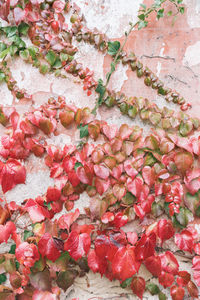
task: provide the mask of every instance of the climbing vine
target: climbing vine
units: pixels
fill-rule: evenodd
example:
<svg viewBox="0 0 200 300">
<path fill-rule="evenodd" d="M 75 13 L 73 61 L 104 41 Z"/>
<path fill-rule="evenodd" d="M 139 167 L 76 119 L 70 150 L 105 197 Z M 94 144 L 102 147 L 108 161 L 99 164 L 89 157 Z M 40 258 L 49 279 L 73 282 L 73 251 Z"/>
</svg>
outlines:
<svg viewBox="0 0 200 300">
<path fill-rule="evenodd" d="M 130 29 L 125 34 L 124 43 L 109 40 L 106 35 L 97 31 L 90 31 L 79 8 L 68 1 L 55 0 L 0 0 L 0 17 L 8 24 L 0 26 L 1 39 L 0 46 L 0 81 L 5 82 L 16 99 L 32 103 L 32 96 L 24 89 L 20 89 L 9 68 L 10 60 L 19 57 L 36 68 L 43 74 L 52 73 L 57 77 L 65 78 L 71 74 L 80 80 L 89 97 L 92 92 L 96 93 L 96 104 L 94 108 L 80 108 L 70 104 L 63 96 L 51 97 L 46 104 L 33 108 L 21 115 L 14 106 L 0 106 L 0 124 L 5 127 L 5 134 L 1 136 L 0 159 L 0 179 L 3 195 L 0 207 L 0 243 L 13 242 L 9 252 L 0 254 L 0 299 L 60 299 L 61 290 L 67 291 L 77 276 L 83 276 L 90 270 L 101 274 L 110 280 L 119 279 L 122 288 L 131 288 L 133 293 L 142 299 L 145 290 L 162 300 L 166 298 L 164 289 L 169 287 L 172 299 L 182 300 L 186 294 L 191 298 L 198 298 L 198 289 L 196 285 L 200 286 L 200 237 L 192 221 L 200 216 L 200 169 L 199 165 L 200 145 L 199 138 L 194 136 L 194 132 L 199 129 L 199 119 L 184 113 L 192 106 L 178 92 L 167 88 L 151 70 L 142 64 L 133 52 L 127 54 L 123 49 L 133 28 L 140 30 L 148 26 L 148 17 L 153 11 L 158 19 L 169 16 L 175 21 L 177 16 L 184 13 L 184 7 L 181 0 L 155 0 L 150 7 L 141 4 L 136 24 L 130 23 Z M 115 92 L 109 89 L 109 81 L 119 62 L 126 65 L 142 79 L 145 85 L 153 89 L 167 101 L 171 101 L 180 106 L 180 111 L 176 112 L 166 107 L 161 108 L 146 98 L 128 97 L 124 94 Z M 30 155 L 43 159 L 50 172 L 50 177 L 54 179 L 54 185 L 49 187 L 44 195 L 31 199 L 25 199 L 20 205 L 13 201 L 7 202 L 6 193 L 17 185 L 26 182 L 26 162 Z M 98 50 L 112 57 L 112 61 L 105 82 L 101 79 L 96 82 L 93 72 L 76 61 L 74 57 L 78 50 L 73 44 L 74 40 L 91 44 Z M 123 124 L 119 127 L 96 118 L 97 110 L 102 104 L 110 108 L 117 106 L 122 113 L 133 119 L 138 116 L 153 127 L 150 134 L 143 136 L 143 129 L 138 126 Z M 67 145 L 63 148 L 48 143 L 48 137 L 74 129 L 79 132 L 80 143 Z M 90 198 L 90 206 L 86 208 L 84 216 L 78 209 L 73 210 L 75 202 L 84 191 Z M 193 268 L 193 276 L 186 270 L 181 270 L 175 254 L 191 257 Z M 157 279 L 157 284 L 143 278 L 140 270 L 141 264 Z M 138 219 L 139 228 L 138 232 L 125 230 L 126 224 Z M 166 240 L 173 240 L 177 248 L 176 253 L 164 248 Z M 17 221 L 25 216 L 29 223 L 24 228 L 18 228 Z M 166 12 L 166 2 L 171 2 L 173 9 Z M 70 15 L 70 26 L 66 22 L 65 15 Z M 58 217 L 63 208 L 68 211 Z"/>
</svg>

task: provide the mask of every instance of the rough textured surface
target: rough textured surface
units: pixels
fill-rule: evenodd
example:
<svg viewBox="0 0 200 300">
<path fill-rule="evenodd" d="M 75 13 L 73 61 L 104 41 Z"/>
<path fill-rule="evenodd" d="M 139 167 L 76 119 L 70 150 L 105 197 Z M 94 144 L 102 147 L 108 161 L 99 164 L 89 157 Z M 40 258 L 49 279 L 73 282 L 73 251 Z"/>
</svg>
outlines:
<svg viewBox="0 0 200 300">
<path fill-rule="evenodd" d="M 134 31 L 131 35 L 126 48 L 134 51 L 144 64 L 146 64 L 164 81 L 166 85 L 179 91 L 184 97 L 192 102 L 193 107 L 190 113 L 199 117 L 200 67 L 200 60 L 199 56 L 200 44 L 199 38 L 200 28 L 200 0 L 186 0 L 185 3 L 187 7 L 186 14 L 178 19 L 175 27 L 171 27 L 171 18 L 165 18 L 158 23 L 153 15 L 148 28 L 139 32 Z M 73 103 L 81 107 L 88 106 L 93 107 L 95 102 L 95 93 L 88 97 L 82 90 L 81 83 L 70 76 L 66 79 L 59 79 L 51 75 L 42 76 L 37 70 L 18 59 L 11 63 L 13 76 L 17 80 L 19 87 L 27 89 L 29 93 L 34 94 L 33 98 L 36 106 L 46 101 L 50 95 L 55 94 L 64 95 L 69 103 Z M 85 16 L 89 28 L 96 28 L 105 33 L 111 38 L 122 41 L 129 22 L 136 20 L 137 12 L 141 0 L 92 0 L 88 1 L 82 0 L 75 0 L 76 4 L 80 7 Z M 116 280 L 112 282 L 90 272 L 86 277 L 76 279 L 74 285 L 60 298 L 69 300 L 77 296 L 80 300 L 94 299 L 136 299 L 129 290 L 122 290 Z M 28 174 L 25 185 L 19 185 L 6 194 L 6 200 L 21 203 L 24 199 L 37 196 L 45 192 L 48 186 L 53 184 L 53 180 L 49 176 L 49 172 L 42 161 L 31 157 L 27 164 Z M 117 91 L 121 90 L 130 96 L 145 96 L 162 106 L 166 105 L 165 101 L 156 95 L 155 91 L 145 87 L 142 80 L 137 79 L 135 74 L 120 64 L 109 86 Z M 108 71 L 110 60 L 99 53 L 91 46 L 82 43 L 77 45 L 79 50 L 76 59 L 95 71 L 95 78 L 103 77 Z M 138 119 L 131 121 L 126 117 L 122 116 L 117 109 L 109 110 L 101 107 L 97 117 L 104 119 L 111 124 L 134 123 L 144 126 Z M 62 145 L 78 141 L 77 135 L 71 136 L 67 133 L 56 137 L 52 136 L 48 142 Z M 11 94 L 7 89 L 6 85 L 2 83 L 0 91 L 0 104 L 11 105 L 13 100 Z M 88 198 L 85 192 L 76 203 L 74 209 L 78 207 L 83 214 L 84 207 L 88 205 Z M 186 270 L 190 272 L 191 265 L 186 258 L 177 257 Z M 16 102 L 18 109 L 23 111 L 27 109 L 25 104 L 19 106 Z M 1 253 L 10 247 L 2 244 L 0 249 Z M 158 299 L 151 296 L 145 295 L 144 299 Z M 144 130 L 145 134 L 149 130 L 149 126 L 145 126 Z M 166 249 L 173 246 L 165 244 Z M 150 272 L 145 276 L 151 278 Z M 147 4 L 152 1 L 143 1 Z M 172 103 L 171 107 L 176 107 Z"/>
</svg>

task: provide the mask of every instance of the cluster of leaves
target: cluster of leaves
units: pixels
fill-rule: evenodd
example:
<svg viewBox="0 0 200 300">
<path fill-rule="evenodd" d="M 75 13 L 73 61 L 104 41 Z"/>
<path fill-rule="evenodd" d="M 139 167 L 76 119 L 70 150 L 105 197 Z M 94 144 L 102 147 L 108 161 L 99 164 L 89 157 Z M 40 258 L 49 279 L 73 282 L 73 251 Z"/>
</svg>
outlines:
<svg viewBox="0 0 200 300">
<path fill-rule="evenodd" d="M 0 296 L 4 299 L 13 299 L 17 295 L 18 299 L 59 299 L 60 289 L 65 291 L 71 286 L 77 276 L 82 276 L 90 270 L 97 272 L 111 280 L 118 279 L 123 288 L 130 286 L 134 294 L 142 299 L 145 290 L 162 299 L 167 299 L 162 288 L 169 288 L 173 300 L 182 300 L 185 294 L 198 299 L 198 290 L 191 276 L 187 271 L 181 270 L 176 257 L 171 251 L 157 251 L 168 241 L 173 241 L 178 250 L 192 254 L 194 280 L 200 285 L 199 267 L 200 259 L 200 237 L 193 222 L 200 214 L 200 171 L 198 159 L 200 152 L 200 139 L 193 137 L 187 139 L 183 138 L 198 127 L 198 120 L 190 120 L 184 113 L 180 122 L 168 110 L 168 116 L 175 129 L 179 125 L 179 133 L 172 131 L 154 130 L 144 138 L 141 127 L 124 124 L 119 127 L 108 124 L 95 118 L 96 109 L 104 102 L 108 83 L 120 59 L 128 61 L 134 69 L 134 59 L 123 56 L 123 48 L 130 33 L 134 27 L 147 27 L 147 19 L 151 12 L 156 12 L 158 20 L 165 14 L 162 5 L 167 0 L 156 0 L 150 8 L 142 4 L 138 22 L 131 26 L 124 43 L 105 41 L 102 35 L 83 32 L 84 40 L 94 44 L 99 50 L 106 51 L 114 59 L 105 85 L 102 80 L 96 83 L 90 70 L 77 63 L 73 57 L 77 50 L 71 44 L 72 36 L 80 33 L 82 18 L 76 13 L 71 16 L 72 30 L 68 30 L 63 14 L 70 7 L 61 0 L 52 1 L 38 0 L 25 1 L 21 0 L 8 0 L 0 6 L 0 16 L 7 21 L 12 16 L 17 26 L 1 27 L 1 32 L 6 36 L 7 42 L 0 43 L 0 58 L 5 61 L 8 55 L 16 55 L 38 67 L 42 73 L 62 69 L 82 79 L 89 96 L 93 87 L 99 95 L 98 104 L 92 112 L 88 107 L 82 109 L 66 104 L 64 97 L 52 98 L 45 104 L 21 116 L 14 108 L 0 107 L 0 123 L 9 129 L 1 138 L 0 156 L 5 160 L 0 162 L 0 183 L 4 194 L 26 180 L 26 170 L 22 161 L 27 159 L 30 154 L 44 158 L 55 184 L 47 189 L 46 193 L 33 199 L 25 199 L 21 205 L 17 205 L 14 201 L 0 205 L 1 243 L 14 240 L 9 253 L 0 254 L 0 262 L 3 272 L 0 276 Z M 145 106 L 144 99 L 139 99 L 133 103 L 119 102 L 120 111 L 132 117 L 139 111 L 144 120 L 148 116 L 152 124 L 157 126 L 161 119 L 161 113 Z M 79 131 L 81 141 L 78 146 L 68 144 L 62 149 L 57 146 L 47 144 L 45 137 L 57 134 L 62 126 L 67 129 L 73 129 Z M 84 191 L 90 198 L 90 205 L 85 210 L 85 221 L 83 225 L 79 209 L 64 214 L 58 219 L 51 219 L 64 208 L 69 212 Z M 10 90 L 17 94 L 11 75 L 3 63 L 0 75 L 0 79 L 6 81 Z M 159 285 L 147 282 L 139 273 L 142 264 L 157 280 Z M 15 224 L 23 214 L 32 223 L 19 232 Z M 141 225 L 139 232 L 126 232 L 124 225 L 135 220 Z M 184 9 L 181 5 L 181 0 L 168 0 L 174 4 L 178 12 L 183 13 Z M 27 47 L 22 36 L 28 34 L 34 46 Z M 166 91 L 162 85 L 157 87 L 159 94 L 164 95 Z M 137 73 L 141 75 L 141 64 L 136 65 Z M 95 145 L 90 140 L 98 141 L 104 139 L 103 143 Z M 40 63 L 40 58 L 45 59 L 46 63 Z M 173 98 L 178 102 L 176 94 Z M 7 279 L 11 285 L 6 285 Z"/>
<path fill-rule="evenodd" d="M 181 250 L 197 254 L 193 261 L 195 278 L 198 284 L 199 237 L 194 227 L 190 223 L 196 210 L 200 206 L 199 193 L 199 169 L 193 168 L 195 156 L 193 145 L 179 145 L 168 134 L 152 132 L 147 138 L 142 137 L 142 129 L 124 124 L 119 128 L 109 125 L 104 121 L 95 120 L 89 108 L 80 109 L 66 104 L 63 98 L 59 97 L 58 101 L 50 99 L 48 103 L 28 113 L 21 119 L 15 110 L 10 111 L 2 107 L 2 112 L 7 118 L 8 126 L 12 126 L 13 134 L 2 136 L 2 144 L 1 155 L 8 159 L 6 163 L 1 163 L 1 183 L 4 194 L 17 184 L 24 183 L 26 174 L 24 168 L 16 159 L 28 157 L 31 151 L 37 156 L 43 156 L 46 152 L 45 161 L 50 170 L 51 177 L 55 179 L 55 186 L 49 187 L 45 195 L 32 199 L 26 199 L 20 207 L 12 202 L 2 207 L 2 211 L 8 211 L 3 221 L 1 242 L 7 242 L 10 236 L 16 243 L 13 268 L 9 269 L 4 266 L 8 256 L 3 256 L 2 263 L 9 276 L 15 294 L 28 293 L 27 284 L 39 290 L 38 275 L 44 286 L 43 290 L 47 290 L 51 280 L 52 267 L 57 269 L 56 282 L 60 288 L 66 290 L 73 282 L 74 278 L 78 275 L 76 265 L 80 267 L 80 272 L 88 272 L 88 267 L 94 272 L 107 276 L 110 280 L 119 279 L 123 288 L 130 285 L 134 293 L 141 298 L 146 287 L 151 293 L 163 295 L 159 287 L 145 285 L 144 279 L 137 274 L 142 263 L 154 275 L 165 288 L 171 286 L 171 295 L 184 295 L 184 286 L 192 297 L 197 297 L 197 288 L 191 280 L 190 274 L 179 270 L 179 265 L 173 253 L 168 251 L 161 254 L 156 253 L 156 247 L 173 238 L 176 245 Z M 41 145 L 35 136 L 49 135 L 59 128 L 59 122 L 66 128 L 76 126 L 81 139 L 98 139 L 102 134 L 106 143 L 95 146 L 86 142 L 82 148 L 77 148 L 73 145 L 65 146 L 63 150 L 53 145 Z M 67 210 L 71 210 L 79 196 L 85 190 L 91 198 L 90 206 L 85 210 L 88 217 L 99 222 L 98 229 L 89 224 L 79 225 L 79 210 L 62 215 L 58 221 L 51 223 L 51 218 L 65 206 Z M 132 232 L 126 233 L 120 228 L 136 218 L 143 220 L 147 217 L 161 217 L 160 221 L 154 221 L 141 233 Z M 14 223 L 6 220 L 14 213 L 28 214 L 33 224 L 32 228 L 22 234 L 17 234 Z M 16 270 L 16 261 L 21 264 Z M 73 269 L 68 269 L 68 265 L 74 265 Z M 185 180 L 185 187 L 179 182 Z M 163 218 L 166 212 L 169 218 Z M 3 295 L 10 292 L 4 290 Z M 184 194 L 184 187 L 188 192 Z M 95 248 L 90 247 L 93 243 Z M 177 284 L 173 285 L 175 279 Z"/>
</svg>

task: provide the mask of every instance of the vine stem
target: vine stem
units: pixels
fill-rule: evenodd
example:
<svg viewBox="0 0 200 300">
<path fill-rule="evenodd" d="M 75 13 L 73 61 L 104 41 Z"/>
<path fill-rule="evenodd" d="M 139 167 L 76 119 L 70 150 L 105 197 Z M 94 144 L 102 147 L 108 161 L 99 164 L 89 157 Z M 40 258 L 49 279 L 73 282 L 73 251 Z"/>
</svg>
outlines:
<svg viewBox="0 0 200 300">
<path fill-rule="evenodd" d="M 105 88 L 104 94 L 103 97 L 105 95 L 106 89 L 108 85 L 113 72 L 115 71 L 115 68 L 118 62 L 118 59 L 125 46 L 129 36 L 133 29 L 139 24 L 140 20 L 139 20 L 133 24 L 131 24 L 131 26 L 128 32 L 125 33 L 125 38 L 123 43 L 118 50 L 114 58 L 113 62 L 114 70 L 110 70 L 109 75 L 110 76 L 107 76 L 106 82 L 104 86 Z M 149 16 L 150 13 L 154 11 L 157 11 L 158 6 L 157 8 L 155 5 L 150 6 L 147 10 L 143 15 L 144 15 L 144 19 Z M 98 108 L 101 104 L 98 103 L 99 97 L 98 100 L 97 100 L 94 108 L 92 111 L 93 114 L 96 115 L 96 112 Z M 177 3 L 172 0 L 169 0 L 172 4 L 174 4 L 177 10 L 177 15 L 179 11 L 179 9 Z M 162 0 L 160 7 L 161 7 L 161 5 L 165 3 L 167 0 Z"/>
</svg>

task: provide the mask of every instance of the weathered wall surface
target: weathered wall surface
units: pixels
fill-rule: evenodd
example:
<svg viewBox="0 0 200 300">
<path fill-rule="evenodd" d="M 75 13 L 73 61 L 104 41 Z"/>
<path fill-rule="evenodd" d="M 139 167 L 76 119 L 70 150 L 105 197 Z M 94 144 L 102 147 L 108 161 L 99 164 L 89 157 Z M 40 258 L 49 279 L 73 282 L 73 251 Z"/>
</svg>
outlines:
<svg viewBox="0 0 200 300">
<path fill-rule="evenodd" d="M 193 107 L 189 113 L 199 117 L 200 107 L 200 19 L 200 0 L 185 0 L 186 8 L 186 13 L 178 19 L 172 28 L 170 17 L 159 21 L 155 20 L 155 14 L 151 17 L 149 27 L 138 32 L 133 30 L 125 49 L 134 51 L 144 64 L 149 66 L 165 83 L 169 87 L 174 88 L 192 103 Z M 35 107 L 47 101 L 49 96 L 53 94 L 64 95 L 68 102 L 81 107 L 88 106 L 93 107 L 95 102 L 95 93 L 88 97 L 84 93 L 80 82 L 69 75 L 67 79 L 59 79 L 51 75 L 42 76 L 37 70 L 18 59 L 11 63 L 11 70 L 19 86 L 26 89 L 33 97 Z M 96 28 L 105 33 L 112 39 L 123 40 L 124 33 L 127 29 L 129 21 L 135 22 L 141 0 L 74 0 L 84 14 L 89 28 Z M 62 295 L 62 299 L 71 299 L 76 297 L 81 300 L 94 299 L 137 299 L 130 291 L 121 289 L 117 281 L 111 282 L 91 272 L 86 276 L 77 280 L 67 293 Z M 53 185 L 53 181 L 49 176 L 49 172 L 43 161 L 31 157 L 26 164 L 28 172 L 26 184 L 17 186 L 6 194 L 7 200 L 21 203 L 24 199 L 37 196 L 44 193 L 49 185 Z M 136 75 L 125 67 L 119 65 L 111 81 L 110 87 L 117 91 L 122 91 L 131 96 L 143 96 L 148 98 L 161 106 L 166 105 L 165 101 L 157 95 L 155 91 L 148 88 L 144 85 L 143 80 L 139 80 Z M 91 69 L 95 71 L 95 78 L 103 78 L 108 70 L 110 61 L 91 46 L 82 43 L 77 45 L 79 51 L 76 56 L 77 60 L 82 62 Z M 121 115 L 117 109 L 109 110 L 105 108 L 100 108 L 97 118 L 104 119 L 111 124 L 136 123 L 144 127 L 139 118 L 133 121 Z M 63 145 L 78 141 L 78 137 L 64 134 L 56 137 L 52 136 L 48 141 L 56 144 Z M 13 103 L 13 99 L 5 84 L 0 86 L 0 104 L 10 105 Z M 75 204 L 75 208 L 79 208 L 82 213 L 88 205 L 88 196 L 84 193 Z M 15 103 L 20 111 L 28 110 L 28 106 L 24 103 Z M 191 267 L 185 258 L 178 258 L 189 272 Z M 2 245 L 0 251 L 4 251 L 7 246 Z M 151 274 L 147 273 L 145 278 L 151 278 Z M 144 132 L 148 131 L 149 127 L 145 125 Z M 146 299 L 155 299 L 146 295 Z M 144 1 L 146 5 L 152 1 Z M 165 247 L 170 247 L 166 242 Z M 175 105 L 169 104 L 175 109 Z"/>
</svg>

